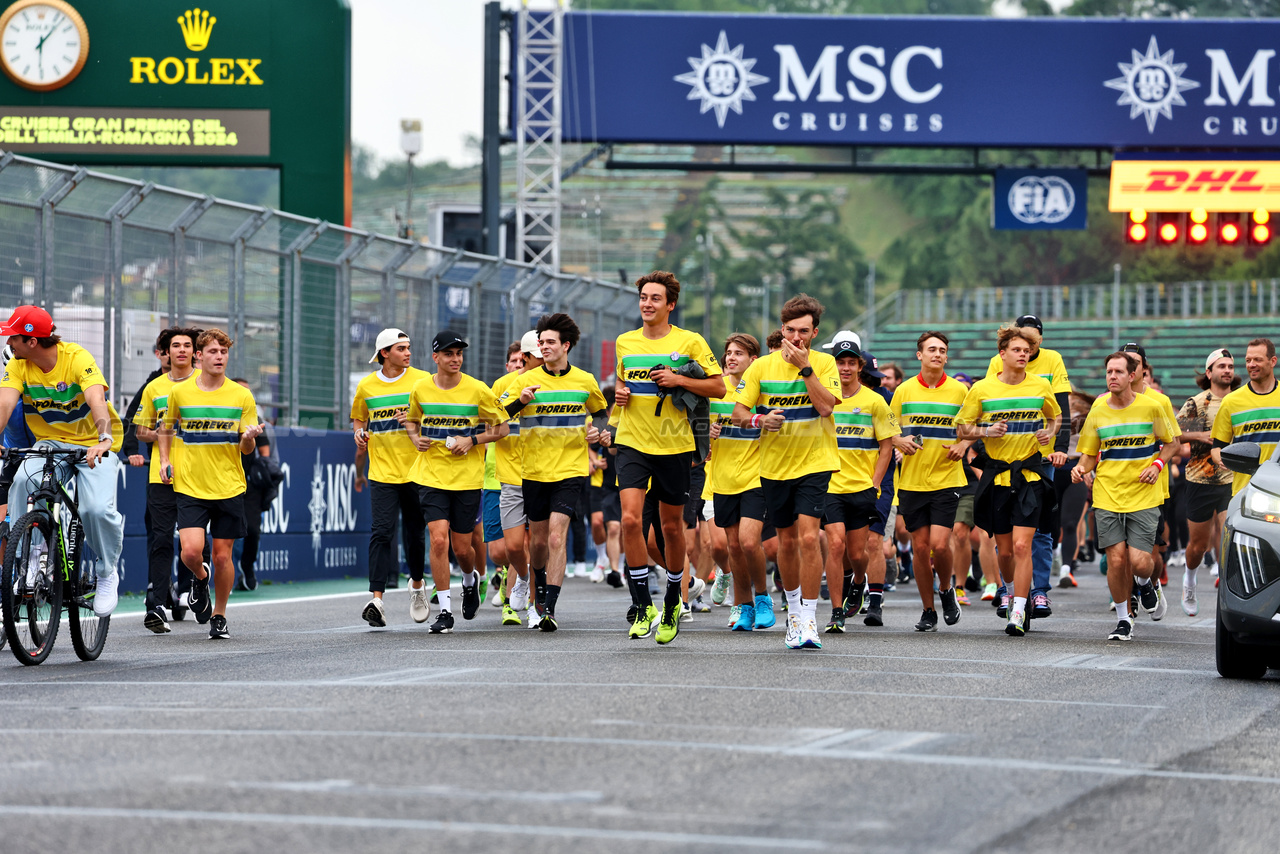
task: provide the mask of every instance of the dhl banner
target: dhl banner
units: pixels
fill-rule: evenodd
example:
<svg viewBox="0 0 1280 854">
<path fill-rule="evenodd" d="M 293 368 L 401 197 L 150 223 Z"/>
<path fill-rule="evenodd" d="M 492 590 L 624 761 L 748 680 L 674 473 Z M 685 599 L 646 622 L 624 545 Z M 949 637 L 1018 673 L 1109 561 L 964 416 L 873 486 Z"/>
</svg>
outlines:
<svg viewBox="0 0 1280 854">
<path fill-rule="evenodd" d="M 1185 212 L 1200 209 L 1207 211 L 1227 211 L 1280 210 L 1280 162 L 1235 160 L 1156 160 L 1115 160 L 1111 166 L 1109 210 L 1123 212 L 1139 209 L 1152 211 Z"/>
</svg>

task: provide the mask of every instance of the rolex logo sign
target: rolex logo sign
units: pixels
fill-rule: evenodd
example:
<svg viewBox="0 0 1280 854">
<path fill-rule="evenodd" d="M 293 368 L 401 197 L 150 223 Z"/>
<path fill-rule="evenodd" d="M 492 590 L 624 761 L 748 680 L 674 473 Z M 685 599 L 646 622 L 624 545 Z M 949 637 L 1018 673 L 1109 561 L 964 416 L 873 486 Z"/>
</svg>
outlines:
<svg viewBox="0 0 1280 854">
<path fill-rule="evenodd" d="M 207 47 L 211 30 L 217 21 L 216 17 L 211 18 L 209 11 L 196 8 L 192 10 L 187 10 L 184 15 L 177 18 L 186 45 L 189 50 L 198 52 L 203 50 Z"/>
</svg>

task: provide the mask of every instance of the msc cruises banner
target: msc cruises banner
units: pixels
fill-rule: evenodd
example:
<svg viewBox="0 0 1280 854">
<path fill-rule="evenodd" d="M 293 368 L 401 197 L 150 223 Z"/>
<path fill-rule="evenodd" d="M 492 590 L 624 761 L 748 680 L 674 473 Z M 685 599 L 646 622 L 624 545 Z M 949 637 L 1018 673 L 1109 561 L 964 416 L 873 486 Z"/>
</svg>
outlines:
<svg viewBox="0 0 1280 854">
<path fill-rule="evenodd" d="M 597 12 L 569 12 L 565 16 L 563 127 L 565 140 L 788 145 L 902 145 L 1279 148 L 1280 20 L 1192 21 L 807 16 Z"/>
</svg>

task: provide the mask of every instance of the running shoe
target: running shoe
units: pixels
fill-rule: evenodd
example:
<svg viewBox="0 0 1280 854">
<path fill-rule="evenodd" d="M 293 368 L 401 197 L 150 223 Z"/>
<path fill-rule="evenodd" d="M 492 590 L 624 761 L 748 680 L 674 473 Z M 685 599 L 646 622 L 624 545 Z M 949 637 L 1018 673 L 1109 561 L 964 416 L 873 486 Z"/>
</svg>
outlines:
<svg viewBox="0 0 1280 854">
<path fill-rule="evenodd" d="M 429 628 L 429 633 L 452 633 L 454 626 L 454 618 L 450 610 L 442 610 Z"/>
<path fill-rule="evenodd" d="M 627 609 L 625 620 L 629 627 L 632 622 L 633 623 L 638 612 L 638 606 L 634 603 Z"/>
<path fill-rule="evenodd" d="M 479 573 L 478 585 L 479 603 L 483 603 L 486 599 L 489 586 L 488 576 L 483 571 Z"/>
<path fill-rule="evenodd" d="M 463 608 L 462 612 L 464 620 L 470 620 L 474 618 L 481 602 L 481 597 L 479 593 L 477 585 L 464 585 L 462 589 L 462 600 Z"/>
<path fill-rule="evenodd" d="M 1198 615 L 1198 606 L 1196 590 L 1195 586 L 1184 586 L 1182 597 L 1182 608 L 1185 614 L 1193 617 Z"/>
<path fill-rule="evenodd" d="M 730 589 L 732 584 L 732 578 L 731 574 L 726 572 L 722 569 L 717 568 L 717 574 L 712 589 L 712 602 L 716 605 L 723 605 Z"/>
<path fill-rule="evenodd" d="M 815 619 L 811 618 L 804 621 L 801 628 L 801 648 L 808 649 L 821 649 L 822 646 Z"/>
<path fill-rule="evenodd" d="M 144 627 L 153 632 L 158 634 L 167 633 L 171 631 L 169 624 L 167 621 L 164 609 L 159 606 L 155 606 L 147 611 L 144 620 Z"/>
<path fill-rule="evenodd" d="M 1069 571 L 1064 571 L 1059 579 L 1058 585 L 1059 589 L 1076 588 L 1079 586 L 1073 572 Z"/>
<path fill-rule="evenodd" d="M 996 613 L 999 618 L 1005 618 L 1007 614 L 1010 597 L 1007 593 L 1001 593 L 999 597 L 997 610 Z"/>
<path fill-rule="evenodd" d="M 690 578 L 688 589 L 688 600 L 692 601 L 702 595 L 706 588 L 706 582 L 695 575 Z"/>
<path fill-rule="evenodd" d="M 597 563 L 590 572 L 589 576 L 591 583 L 602 583 L 604 580 L 604 570 Z"/>
<path fill-rule="evenodd" d="M 998 592 L 998 585 L 994 583 L 988 583 L 983 586 L 981 601 L 994 601 Z"/>
<path fill-rule="evenodd" d="M 505 603 L 505 595 L 507 574 L 509 570 L 505 566 L 495 570 L 490 586 L 490 589 L 494 591 L 494 595 L 490 598 L 491 604 L 495 607 L 502 607 Z"/>
<path fill-rule="evenodd" d="M 801 620 L 799 614 L 789 612 L 787 615 L 787 630 L 783 641 L 788 649 L 801 649 L 804 641 L 802 630 Z"/>
<path fill-rule="evenodd" d="M 529 589 L 528 579 L 517 578 L 512 587 L 510 603 L 512 608 L 517 611 L 522 611 L 528 609 L 529 605 L 528 599 Z"/>
<path fill-rule="evenodd" d="M 1132 632 L 1133 626 L 1132 622 L 1128 620 L 1120 620 L 1115 629 L 1108 635 L 1108 640 L 1129 641 L 1133 641 L 1133 636 Z"/>
<path fill-rule="evenodd" d="M 1038 593 L 1033 595 L 1031 602 L 1032 607 L 1031 616 L 1036 619 L 1041 619 L 1046 618 L 1052 615 L 1052 610 L 1051 603 L 1047 595 L 1042 593 Z"/>
<path fill-rule="evenodd" d="M 644 607 L 643 611 L 638 611 L 631 625 L 628 635 L 629 639 L 643 639 L 648 637 L 654 629 L 654 624 L 657 620 L 658 614 L 657 607 L 649 605 Z"/>
<path fill-rule="evenodd" d="M 1159 582 L 1153 582 L 1153 586 L 1156 590 L 1158 599 L 1156 607 L 1151 614 L 1153 621 L 1160 621 L 1166 615 L 1168 607 L 1167 598 L 1163 591 L 1164 585 Z"/>
<path fill-rule="evenodd" d="M 846 618 L 851 617 L 860 613 L 865 605 L 864 590 L 863 585 L 855 584 L 853 592 L 846 596 L 843 606 L 843 613 Z"/>
<path fill-rule="evenodd" d="M 864 620 L 864 625 L 878 627 L 883 625 L 883 614 L 881 606 L 868 606 Z"/>
<path fill-rule="evenodd" d="M 756 613 L 753 605 L 747 604 L 745 605 L 736 605 L 732 607 L 731 612 L 733 619 L 730 624 L 731 631 L 752 631 L 756 625 Z"/>
<path fill-rule="evenodd" d="M 824 631 L 827 633 L 845 633 L 845 612 L 843 608 L 839 607 L 833 607 L 832 611 L 832 615 L 825 627 Z"/>
<path fill-rule="evenodd" d="M 543 632 L 555 632 L 558 627 L 557 621 L 552 613 L 548 612 L 543 615 L 539 623 L 538 628 Z"/>
<path fill-rule="evenodd" d="M 509 604 L 503 605 L 501 624 L 505 626 L 519 626 L 522 622 L 518 612 L 513 609 Z"/>
<path fill-rule="evenodd" d="M 821 582 L 820 591 L 820 599 L 824 601 L 830 601 L 830 595 L 828 585 L 825 579 Z"/>
<path fill-rule="evenodd" d="M 957 593 L 954 587 L 948 591 L 940 593 L 944 622 L 949 626 L 956 624 L 961 618 L 961 610 L 957 600 Z M 936 629 L 936 613 L 935 611 L 934 624 Z"/>
<path fill-rule="evenodd" d="M 691 601 L 690 606 L 693 613 L 705 613 L 711 611 L 711 606 L 704 601 L 701 596 Z"/>
<path fill-rule="evenodd" d="M 374 597 L 366 605 L 362 612 L 362 617 L 371 627 L 386 627 L 385 610 L 385 606 L 380 597 Z"/>
<path fill-rule="evenodd" d="M 963 587 L 956 587 L 956 600 L 959 605 L 966 606 L 972 605 L 966 591 Z"/>
<path fill-rule="evenodd" d="M 190 608 L 198 623 L 203 625 L 210 621 L 212 614 L 212 604 L 209 593 L 210 569 L 207 563 L 203 565 L 207 576 L 202 579 L 193 579 L 192 587 L 189 597 Z"/>
<path fill-rule="evenodd" d="M 171 591 L 171 599 L 173 604 L 170 610 L 172 619 L 176 621 L 182 621 L 190 609 L 189 606 L 189 592 L 177 593 L 176 588 Z"/>
<path fill-rule="evenodd" d="M 542 616 L 537 611 L 535 607 L 531 606 L 525 611 L 527 628 L 532 630 L 537 629 Z"/>
<path fill-rule="evenodd" d="M 655 640 L 660 645 L 668 644 L 675 639 L 679 632 L 679 625 L 682 606 L 676 605 L 674 606 L 664 606 L 662 617 L 657 629 Z"/>
<path fill-rule="evenodd" d="M 1027 615 L 1025 610 L 1014 607 L 1011 611 L 1005 630 L 1006 634 L 1012 636 L 1021 637 L 1025 635 L 1027 630 Z"/>
<path fill-rule="evenodd" d="M 773 627 L 776 623 L 776 617 L 773 598 L 768 594 L 760 594 L 754 599 L 755 629 L 767 629 Z"/>
<path fill-rule="evenodd" d="M 620 572 L 616 570 L 612 570 L 607 574 L 606 581 L 611 587 L 618 588 L 624 587 L 625 585 Z"/>
<path fill-rule="evenodd" d="M 210 639 L 226 639 L 230 638 L 226 617 L 222 615 L 213 615 L 209 621 L 210 629 Z"/>
<path fill-rule="evenodd" d="M 417 623 L 426 622 L 430 615 L 430 607 L 428 599 L 425 580 L 421 582 L 421 586 L 415 588 L 411 579 L 409 583 L 410 603 L 410 615 L 412 620 Z"/>
<path fill-rule="evenodd" d="M 919 632 L 936 632 L 937 628 L 938 618 L 936 610 L 931 608 L 927 608 L 922 610 L 922 616 L 915 626 L 915 630 Z"/>
<path fill-rule="evenodd" d="M 691 621 L 692 619 L 692 609 L 688 603 L 682 603 L 680 607 L 680 614 L 679 618 L 680 622 Z"/>
<path fill-rule="evenodd" d="M 1149 614 L 1154 614 L 1159 606 L 1161 598 L 1157 581 L 1144 586 L 1140 585 L 1136 585 L 1139 598 L 1143 609 Z"/>
</svg>

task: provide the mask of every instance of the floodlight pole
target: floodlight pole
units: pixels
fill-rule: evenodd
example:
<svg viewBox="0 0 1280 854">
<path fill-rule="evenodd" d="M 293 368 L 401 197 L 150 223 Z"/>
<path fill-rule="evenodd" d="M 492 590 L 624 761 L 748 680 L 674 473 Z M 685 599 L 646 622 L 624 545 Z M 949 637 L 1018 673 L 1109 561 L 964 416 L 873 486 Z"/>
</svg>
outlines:
<svg viewBox="0 0 1280 854">
<path fill-rule="evenodd" d="M 489 256 L 506 257 L 505 247 L 500 245 L 501 169 L 500 145 L 501 141 L 500 121 L 501 47 L 501 33 L 503 26 L 503 14 L 498 0 L 485 3 L 484 21 L 483 135 L 482 140 L 481 195 L 481 217 L 483 252 Z"/>
</svg>

